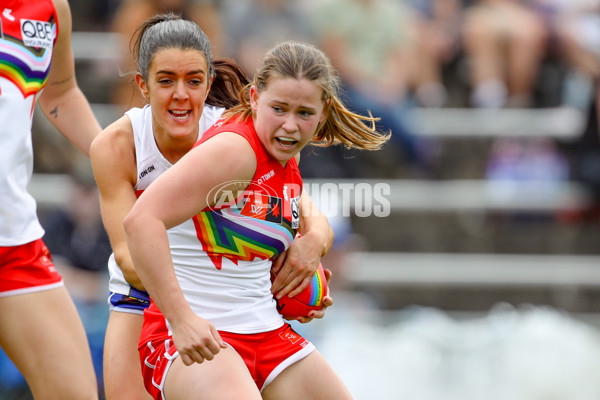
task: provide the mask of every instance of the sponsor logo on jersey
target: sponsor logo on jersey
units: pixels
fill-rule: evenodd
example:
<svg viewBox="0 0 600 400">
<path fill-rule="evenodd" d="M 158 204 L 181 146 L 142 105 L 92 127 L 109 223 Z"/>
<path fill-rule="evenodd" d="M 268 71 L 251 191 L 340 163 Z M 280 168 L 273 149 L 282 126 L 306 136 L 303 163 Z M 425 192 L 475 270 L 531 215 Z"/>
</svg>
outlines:
<svg viewBox="0 0 600 400">
<path fill-rule="evenodd" d="M 139 174 L 139 178 L 140 180 L 147 175 L 155 170 L 155 166 L 153 165 L 151 165 L 145 169 L 141 172 Z"/>
<path fill-rule="evenodd" d="M 28 19 L 21 19 L 21 32 L 24 45 L 29 47 L 40 48 L 45 48 L 47 49 L 52 48 L 54 36 L 53 34 L 51 22 L 40 21 Z"/>
<path fill-rule="evenodd" d="M 282 332 L 278 335 L 284 340 L 289 340 L 290 342 L 295 344 L 296 343 L 303 338 L 297 334 L 296 334 L 293 332 Z"/>
<path fill-rule="evenodd" d="M 300 213 L 299 210 L 299 205 L 300 197 L 298 196 L 299 197 L 295 197 L 290 200 L 291 214 L 291 228 L 294 229 L 298 229 L 299 227 L 299 223 L 300 219 L 299 217 Z"/>
<path fill-rule="evenodd" d="M 260 177 L 257 181 L 258 185 L 261 185 L 268 180 L 274 176 L 275 174 L 274 170 L 270 170 L 269 172 Z"/>
</svg>

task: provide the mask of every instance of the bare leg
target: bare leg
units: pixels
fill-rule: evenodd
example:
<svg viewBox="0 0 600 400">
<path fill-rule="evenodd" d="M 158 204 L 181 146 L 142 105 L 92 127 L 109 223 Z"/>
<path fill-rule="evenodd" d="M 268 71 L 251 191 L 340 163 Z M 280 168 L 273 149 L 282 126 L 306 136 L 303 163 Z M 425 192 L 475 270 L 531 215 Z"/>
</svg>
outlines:
<svg viewBox="0 0 600 400">
<path fill-rule="evenodd" d="M 324 358 L 318 351 L 315 351 L 307 357 L 293 364 L 276 377 L 273 382 L 266 387 L 262 393 L 263 399 L 268 400 L 284 399 L 289 400 L 345 400 L 352 399 L 352 396 L 344 384 Z"/>
<path fill-rule="evenodd" d="M 509 40 L 508 53 L 508 84 L 510 95 L 517 96 L 527 102 L 531 97 L 533 87 L 535 83 L 540 64 L 545 52 L 547 34 L 541 18 L 529 11 L 525 10 L 513 15 L 514 26 L 522 27 L 512 32 Z"/>
<path fill-rule="evenodd" d="M 0 345 L 25 377 L 35 398 L 53 400 L 68 400 L 98 399 L 97 383 L 86 334 L 74 304 L 65 288 L 59 288 L 34 293 L 0 298 Z"/>
<path fill-rule="evenodd" d="M 208 399 L 215 400 L 237 400 L 241 399 L 248 400 L 260 400 L 261 396 L 244 362 L 235 350 L 229 347 L 220 351 L 213 360 L 205 361 L 200 364 L 196 363 L 190 366 L 185 366 L 179 356 L 174 360 L 173 364 L 168 372 L 164 390 L 166 398 L 170 400 L 186 400 L 192 397 L 196 400 Z"/>
<path fill-rule="evenodd" d="M 478 107 L 503 107 L 507 94 L 507 90 L 505 82 L 505 61 L 503 55 L 503 36 L 499 25 L 491 10 L 487 8 L 480 9 L 477 7 L 467 12 L 463 29 L 463 38 L 465 53 L 469 61 L 468 65 L 471 84 L 471 105 Z"/>
<path fill-rule="evenodd" d="M 105 337 L 103 370 L 104 374 L 105 392 L 107 400 L 148 400 L 152 398 L 144 387 L 138 350 L 138 343 L 142 328 L 143 316 L 136 314 L 111 311 Z"/>
<path fill-rule="evenodd" d="M 474 9 L 467 13 L 463 31 L 464 47 L 469 60 L 470 72 L 473 86 L 492 80 L 504 81 L 504 65 L 502 53 L 502 35 L 498 31 L 497 24 L 493 15 L 490 15 L 490 10 L 480 10 Z"/>
</svg>

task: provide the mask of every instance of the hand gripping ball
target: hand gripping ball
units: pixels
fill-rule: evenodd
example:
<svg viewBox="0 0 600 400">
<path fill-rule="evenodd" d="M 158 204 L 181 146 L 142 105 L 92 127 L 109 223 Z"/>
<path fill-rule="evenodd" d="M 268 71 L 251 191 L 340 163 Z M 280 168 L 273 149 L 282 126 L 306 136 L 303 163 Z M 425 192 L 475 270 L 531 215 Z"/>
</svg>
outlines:
<svg viewBox="0 0 600 400">
<path fill-rule="evenodd" d="M 327 280 L 322 266 L 320 263 L 316 272 L 307 288 L 292 298 L 286 295 L 280 299 L 275 299 L 277 303 L 277 308 L 280 314 L 289 319 L 294 319 L 298 317 L 306 317 L 311 310 L 321 310 L 323 298 L 328 294 Z M 276 277 L 272 276 L 272 280 Z"/>
</svg>

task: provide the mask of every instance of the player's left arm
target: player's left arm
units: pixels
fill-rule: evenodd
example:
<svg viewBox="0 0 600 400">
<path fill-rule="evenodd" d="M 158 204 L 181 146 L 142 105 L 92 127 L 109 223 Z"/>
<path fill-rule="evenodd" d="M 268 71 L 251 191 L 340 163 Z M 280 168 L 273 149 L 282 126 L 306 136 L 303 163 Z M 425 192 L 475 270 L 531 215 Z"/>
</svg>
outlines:
<svg viewBox="0 0 600 400">
<path fill-rule="evenodd" d="M 54 46 L 51 65 L 47 82 L 39 98 L 39 105 L 46 116 L 56 128 L 80 150 L 89 157 L 89 148 L 94 137 L 101 131 L 101 127 L 94 115 L 88 101 L 80 89 L 76 81 L 74 59 L 71 44 L 72 22 L 70 9 L 67 0 L 53 0 L 58 18 L 58 36 Z"/>
</svg>

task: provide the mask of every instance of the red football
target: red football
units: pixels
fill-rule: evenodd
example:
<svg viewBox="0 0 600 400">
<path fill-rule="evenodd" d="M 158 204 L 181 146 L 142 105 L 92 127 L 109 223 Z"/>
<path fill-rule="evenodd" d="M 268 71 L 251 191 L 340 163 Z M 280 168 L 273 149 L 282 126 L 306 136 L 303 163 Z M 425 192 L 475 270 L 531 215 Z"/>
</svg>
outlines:
<svg viewBox="0 0 600 400">
<path fill-rule="evenodd" d="M 318 268 L 309 285 L 306 289 L 299 294 L 291 298 L 286 295 L 280 299 L 275 299 L 277 302 L 277 308 L 280 314 L 287 318 L 293 319 L 300 317 L 308 316 L 309 311 L 321 309 L 323 298 L 328 294 L 327 280 L 322 266 L 320 263 Z M 272 280 L 275 278 L 272 275 Z"/>
</svg>

